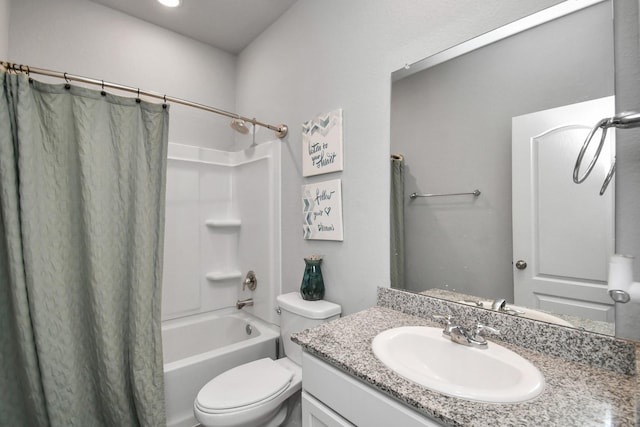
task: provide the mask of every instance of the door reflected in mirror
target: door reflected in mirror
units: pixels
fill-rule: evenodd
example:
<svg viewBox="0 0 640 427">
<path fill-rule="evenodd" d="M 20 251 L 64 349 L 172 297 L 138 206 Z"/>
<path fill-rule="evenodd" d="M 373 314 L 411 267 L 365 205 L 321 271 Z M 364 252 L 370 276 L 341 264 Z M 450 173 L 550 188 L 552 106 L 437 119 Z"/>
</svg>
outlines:
<svg viewBox="0 0 640 427">
<path fill-rule="evenodd" d="M 458 46 L 393 74 L 391 117 L 391 154 L 403 157 L 404 182 L 391 185 L 398 202 L 392 205 L 391 286 L 416 292 L 439 288 L 437 296 L 455 299 L 472 297 L 483 304 L 504 298 L 514 313 L 533 309 L 540 313 L 553 313 L 579 327 L 613 333 L 613 303 L 606 292 L 606 264 L 614 249 L 614 189 L 611 185 L 603 197 L 599 196 L 601 170 L 579 187 L 572 182 L 573 164 L 587 133 L 600 118 L 612 115 L 614 82 L 612 1 L 581 2 L 582 8 L 498 40 L 489 34 L 480 37 L 490 42 L 461 55 L 466 48 Z M 554 110 L 591 102 L 607 104 L 591 113 Z M 481 196 L 463 195 L 409 199 L 410 193 L 464 193 L 479 189 Z M 525 170 L 528 182 L 521 201 L 512 186 L 518 185 L 517 173 Z M 601 167 L 607 169 L 614 157 L 614 140 L 607 141 L 607 158 Z M 592 222 L 583 222 L 579 212 L 590 212 L 599 209 Z M 526 131 L 517 130 L 524 117 L 535 117 L 536 125 L 526 124 Z M 524 208 L 529 217 L 526 225 L 515 217 Z M 526 235 L 528 243 L 516 243 L 521 234 Z M 517 156 L 529 153 L 524 160 Z M 523 208 L 523 201 L 532 203 Z"/>
</svg>

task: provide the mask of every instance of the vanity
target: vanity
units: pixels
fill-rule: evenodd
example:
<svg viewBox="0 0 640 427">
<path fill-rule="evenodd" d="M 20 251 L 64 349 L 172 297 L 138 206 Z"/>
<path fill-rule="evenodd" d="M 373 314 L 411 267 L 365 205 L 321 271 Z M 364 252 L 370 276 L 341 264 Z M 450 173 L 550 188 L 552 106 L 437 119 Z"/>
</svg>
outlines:
<svg viewBox="0 0 640 427">
<path fill-rule="evenodd" d="M 635 343 L 602 335 L 507 315 L 435 298 L 380 287 L 377 306 L 297 334 L 292 338 L 305 349 L 303 360 L 303 426 L 490 426 L 636 426 L 640 421 L 640 388 L 638 382 L 636 359 L 637 350 Z M 372 341 L 382 331 L 405 326 L 443 327 L 432 319 L 434 314 L 448 314 L 459 319 L 473 319 L 501 330 L 502 334 L 488 337 L 489 345 L 498 344 L 518 354 L 533 364 L 543 375 L 545 384 L 542 393 L 533 399 L 517 403 L 488 403 L 452 397 L 426 388 L 404 378 L 384 365 L 372 352 Z"/>
</svg>

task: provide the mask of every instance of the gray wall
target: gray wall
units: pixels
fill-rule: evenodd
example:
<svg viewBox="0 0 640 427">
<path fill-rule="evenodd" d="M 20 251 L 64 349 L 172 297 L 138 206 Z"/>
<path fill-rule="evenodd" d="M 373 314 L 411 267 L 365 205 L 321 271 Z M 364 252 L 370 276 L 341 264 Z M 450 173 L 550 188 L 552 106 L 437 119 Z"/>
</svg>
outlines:
<svg viewBox="0 0 640 427">
<path fill-rule="evenodd" d="M 233 111 L 235 106 L 236 57 L 225 52 L 87 0 L 10 0 L 9 53 L 2 58 L 18 63 L 86 76 L 150 90 Z M 179 105 L 171 105 L 170 142 L 231 150 L 237 150 L 233 143 L 234 135 L 226 118 Z M 36 79 L 47 80 L 38 75 Z"/>
<path fill-rule="evenodd" d="M 347 314 L 375 304 L 375 287 L 389 285 L 388 245 L 388 169 L 390 125 L 391 72 L 482 33 L 552 5 L 561 0 L 485 0 L 379 0 L 300 0 L 238 57 L 237 70 L 235 57 L 85 0 L 0 0 L 0 53 L 9 60 L 86 75 L 157 90 L 218 107 L 245 112 L 274 123 L 287 122 L 292 134 L 284 141 L 282 178 L 283 196 L 283 290 L 292 291 L 299 287 L 305 254 L 325 254 L 324 272 L 328 289 L 326 297 L 342 304 Z M 344 109 L 345 133 L 345 172 L 307 179 L 301 177 L 301 124 L 316 114 L 340 107 Z M 300 184 L 337 178 L 343 178 L 345 241 L 341 243 L 302 240 Z M 618 171 L 618 223 L 624 224 L 617 237 L 622 249 L 640 256 L 640 200 L 638 196 L 640 145 L 630 143 L 628 148 L 620 147 L 629 162 Z M 231 140 L 226 120 L 207 114 L 172 107 L 171 141 L 218 148 L 221 141 Z M 621 10 L 620 16 L 627 21 L 627 50 L 619 53 L 619 61 L 626 57 L 637 58 L 638 28 L 637 0 L 615 0 L 632 8 L 631 15 Z M 638 102 L 638 65 L 625 65 L 627 77 L 619 76 L 618 83 Z M 9 29 L 1 19 L 10 2 L 11 9 Z M 263 131 L 258 138 L 271 139 L 273 134 Z M 640 266 L 636 263 L 636 278 L 640 278 Z M 627 175 L 628 185 L 619 183 Z"/>
<path fill-rule="evenodd" d="M 616 133 L 617 146 L 616 229 L 616 252 L 640 257 L 640 128 L 631 130 L 621 130 Z M 640 112 L 640 0 L 615 0 L 614 7 L 616 26 L 615 42 L 616 78 L 616 112 L 633 111 Z M 616 304 L 616 335 L 640 340 L 640 305 L 632 302 L 627 304 Z M 634 277 L 636 281 L 640 281 L 640 260 L 636 259 Z"/>
<path fill-rule="evenodd" d="M 6 60 L 8 55 L 9 39 L 9 6 L 10 8 L 9 0 L 0 0 L 0 60 Z"/>
<path fill-rule="evenodd" d="M 389 287 L 389 155 L 391 72 L 455 44 L 559 2 L 555 0 L 499 1 L 449 0 L 299 0 L 272 26 L 240 54 L 238 65 L 237 109 L 249 111 L 272 122 L 287 122 L 292 132 L 284 142 L 282 164 L 282 203 L 283 291 L 293 291 L 299 288 L 304 266 L 303 257 L 312 254 L 324 254 L 323 270 L 327 292 L 325 298 L 341 303 L 345 314 L 375 305 L 377 286 Z M 303 179 L 301 171 L 301 124 L 318 114 L 342 107 L 344 115 L 344 172 Z M 302 239 L 301 184 L 341 178 L 343 186 L 344 242 L 307 241 Z"/>
<path fill-rule="evenodd" d="M 611 95 L 614 91 L 613 36 L 611 2 L 605 2 L 524 32 L 395 82 L 392 91 L 391 124 L 391 151 L 404 154 L 406 165 L 406 192 L 431 193 L 466 192 L 479 188 L 483 193 L 476 200 L 472 196 L 409 200 L 405 198 L 406 273 L 408 290 L 422 290 L 433 287 L 446 288 L 489 298 L 501 297 L 513 301 L 511 178 L 511 117 Z"/>
<path fill-rule="evenodd" d="M 561 0 L 530 0 L 515 2 L 507 0 L 461 0 L 454 2 L 446 0 L 324 0 L 300 0 L 237 58 L 215 49 L 85 0 L 11 0 L 9 60 L 95 77 L 158 91 L 230 110 L 251 114 L 267 122 L 286 122 L 291 128 L 291 135 L 283 142 L 282 193 L 283 290 L 298 290 L 304 265 L 303 255 L 323 254 L 327 298 L 342 304 L 346 314 L 375 304 L 377 286 L 389 286 L 389 248 L 388 175 L 391 72 L 448 47 L 554 4 Z M 318 114 L 336 108 L 344 108 L 345 172 L 305 179 L 301 175 L 301 124 Z M 302 240 L 301 184 L 339 178 L 343 180 L 345 242 L 340 243 Z M 231 150 L 241 149 L 246 140 L 232 146 L 218 146 L 231 140 L 226 119 L 172 106 L 170 141 Z M 273 138 L 272 132 L 259 132 L 257 142 Z"/>
</svg>

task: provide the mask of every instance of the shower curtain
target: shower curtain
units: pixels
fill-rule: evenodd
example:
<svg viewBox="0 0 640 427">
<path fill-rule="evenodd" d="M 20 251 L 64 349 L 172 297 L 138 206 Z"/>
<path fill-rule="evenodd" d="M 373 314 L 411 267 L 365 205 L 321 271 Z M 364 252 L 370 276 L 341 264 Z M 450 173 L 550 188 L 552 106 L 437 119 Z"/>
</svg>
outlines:
<svg viewBox="0 0 640 427">
<path fill-rule="evenodd" d="M 72 86 L 46 84 L 30 80 L 26 75 L 1 72 L 0 109 L 0 426 L 164 426 L 163 367 L 160 328 L 161 284 L 168 121 L 168 110 L 162 106 Z"/>
<path fill-rule="evenodd" d="M 391 157 L 391 187 L 390 214 L 391 222 L 390 227 L 391 243 L 390 252 L 391 288 L 405 289 L 405 273 L 404 264 L 405 260 L 404 229 L 404 159 L 402 155 L 394 153 Z"/>
</svg>

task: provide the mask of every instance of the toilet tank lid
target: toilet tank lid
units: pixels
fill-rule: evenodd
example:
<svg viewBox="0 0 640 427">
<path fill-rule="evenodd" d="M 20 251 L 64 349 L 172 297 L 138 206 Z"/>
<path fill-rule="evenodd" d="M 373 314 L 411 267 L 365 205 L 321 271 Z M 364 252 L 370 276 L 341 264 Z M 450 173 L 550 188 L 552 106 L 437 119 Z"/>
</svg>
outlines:
<svg viewBox="0 0 640 427">
<path fill-rule="evenodd" d="M 298 292 L 291 292 L 293 293 L 282 294 L 277 297 L 277 302 L 279 307 L 292 313 L 312 319 L 324 319 L 341 314 L 341 306 L 339 305 L 325 300 L 309 301 L 303 299 Z"/>
</svg>

